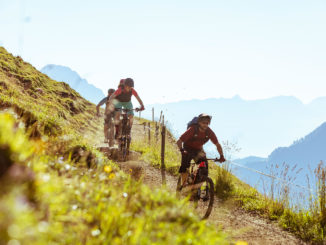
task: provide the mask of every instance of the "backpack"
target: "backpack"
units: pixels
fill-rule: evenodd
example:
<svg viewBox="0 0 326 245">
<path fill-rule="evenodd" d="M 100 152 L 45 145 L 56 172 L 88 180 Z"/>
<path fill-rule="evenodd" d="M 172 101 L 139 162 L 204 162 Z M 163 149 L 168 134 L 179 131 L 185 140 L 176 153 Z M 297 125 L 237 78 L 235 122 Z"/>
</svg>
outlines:
<svg viewBox="0 0 326 245">
<path fill-rule="evenodd" d="M 187 123 L 187 129 L 188 129 L 193 126 L 195 131 L 193 136 L 193 140 L 197 140 L 196 139 L 198 136 L 199 127 L 198 122 L 198 117 L 194 117 L 192 120 Z M 208 130 L 205 131 L 206 134 L 205 139 L 205 144 L 209 139 Z"/>
</svg>

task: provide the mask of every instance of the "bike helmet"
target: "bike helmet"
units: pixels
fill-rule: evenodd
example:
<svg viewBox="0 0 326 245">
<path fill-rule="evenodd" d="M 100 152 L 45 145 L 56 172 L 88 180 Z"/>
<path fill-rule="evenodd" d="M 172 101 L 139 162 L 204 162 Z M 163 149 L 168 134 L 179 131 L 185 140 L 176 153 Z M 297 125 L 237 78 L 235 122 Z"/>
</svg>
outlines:
<svg viewBox="0 0 326 245">
<path fill-rule="evenodd" d="M 125 86 L 134 87 L 134 82 L 132 78 L 127 78 L 124 80 L 124 84 Z"/>
<path fill-rule="evenodd" d="M 108 91 L 109 94 L 111 94 L 115 92 L 115 89 L 110 88 Z"/>
<path fill-rule="evenodd" d="M 123 90 L 124 86 L 125 79 L 121 79 L 119 83 L 118 88 L 122 88 Z"/>
<path fill-rule="evenodd" d="M 213 117 L 209 115 L 204 113 L 201 113 L 198 117 L 198 121 L 205 120 L 203 119 L 208 119 L 210 124 L 212 118 Z"/>
</svg>

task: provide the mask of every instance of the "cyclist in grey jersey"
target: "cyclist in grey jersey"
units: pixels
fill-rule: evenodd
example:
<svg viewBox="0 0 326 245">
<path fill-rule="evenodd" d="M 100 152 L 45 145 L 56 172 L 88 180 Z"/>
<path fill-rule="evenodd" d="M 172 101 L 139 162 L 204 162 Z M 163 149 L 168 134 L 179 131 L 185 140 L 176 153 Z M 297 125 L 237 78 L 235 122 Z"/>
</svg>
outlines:
<svg viewBox="0 0 326 245">
<path fill-rule="evenodd" d="M 105 114 L 104 123 L 104 134 L 105 140 L 104 138 L 104 143 L 107 143 L 109 138 L 108 131 L 109 127 L 109 123 L 111 119 L 111 117 L 114 117 L 114 112 L 111 113 L 113 114 Z M 104 98 L 100 101 L 96 107 L 97 112 L 97 116 L 100 116 L 99 109 L 102 105 L 107 103 L 107 102 L 111 96 L 115 91 L 115 89 L 112 89 L 112 88 L 108 90 L 108 96 Z"/>
</svg>

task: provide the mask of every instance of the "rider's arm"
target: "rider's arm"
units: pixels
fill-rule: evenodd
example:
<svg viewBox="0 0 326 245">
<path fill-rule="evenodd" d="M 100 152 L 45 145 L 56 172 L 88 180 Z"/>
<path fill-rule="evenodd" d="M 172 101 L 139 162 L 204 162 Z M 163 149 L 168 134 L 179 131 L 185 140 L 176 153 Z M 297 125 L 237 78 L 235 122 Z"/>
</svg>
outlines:
<svg viewBox="0 0 326 245">
<path fill-rule="evenodd" d="M 97 105 L 96 107 L 97 115 L 99 115 L 99 107 L 101 106 Z"/>
<path fill-rule="evenodd" d="M 138 95 L 135 96 L 141 106 L 141 109 L 145 109 L 144 105 L 142 101 Z"/>
<path fill-rule="evenodd" d="M 215 145 L 216 145 L 217 150 L 219 153 L 221 159 L 224 159 L 224 156 L 222 148 L 220 144 L 219 143 L 218 141 Z"/>
<path fill-rule="evenodd" d="M 213 144 L 215 145 L 220 156 L 220 159 L 225 161 L 224 157 L 223 150 L 214 132 L 209 128 L 208 131 L 209 129 L 209 137 Z"/>
<path fill-rule="evenodd" d="M 181 135 L 177 142 L 177 145 L 180 150 L 184 149 L 183 148 L 183 143 L 187 141 L 193 137 L 194 133 L 194 129 L 195 128 L 191 127 Z"/>
<path fill-rule="evenodd" d="M 180 151 L 183 149 L 183 143 L 181 139 L 179 138 L 177 142 L 177 145 Z"/>
<path fill-rule="evenodd" d="M 145 108 L 143 103 L 138 94 L 134 88 L 132 88 L 132 95 L 134 95 L 141 106 L 141 109 L 144 110 Z"/>
<path fill-rule="evenodd" d="M 101 106 L 105 103 L 106 103 L 108 98 L 106 97 L 104 98 L 100 101 L 96 107 L 97 113 L 98 114 L 99 114 L 99 110 L 100 106 Z"/>
</svg>

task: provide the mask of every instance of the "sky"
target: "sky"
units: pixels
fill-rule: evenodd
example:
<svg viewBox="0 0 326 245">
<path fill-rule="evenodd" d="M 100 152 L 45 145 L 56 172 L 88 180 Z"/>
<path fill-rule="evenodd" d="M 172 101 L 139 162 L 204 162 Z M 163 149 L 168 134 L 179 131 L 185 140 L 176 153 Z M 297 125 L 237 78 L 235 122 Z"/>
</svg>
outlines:
<svg viewBox="0 0 326 245">
<path fill-rule="evenodd" d="M 97 87 L 105 91 L 110 87 L 116 87 L 119 80 L 126 77 L 134 77 L 136 90 L 145 103 L 163 103 L 182 100 L 240 96 L 251 100 L 283 95 L 295 96 L 305 103 L 325 95 L 326 87 L 326 0 L 246 0 L 169 0 L 159 1 L 131 0 L 109 1 L 58 0 L 54 1 L 36 0 L 0 0 L 0 45 L 15 55 L 19 55 L 38 69 L 48 64 L 54 64 L 68 66 Z"/>
</svg>

